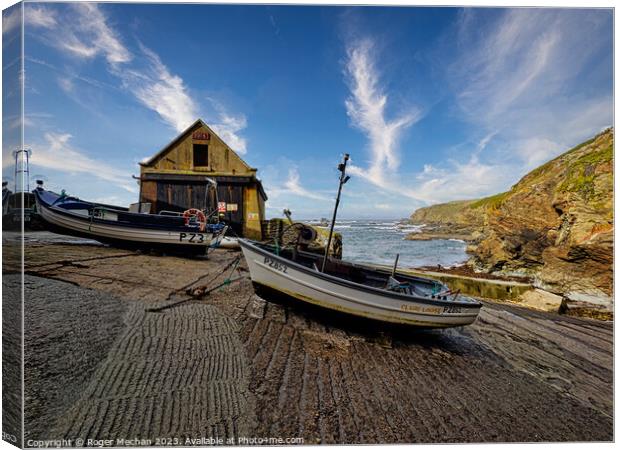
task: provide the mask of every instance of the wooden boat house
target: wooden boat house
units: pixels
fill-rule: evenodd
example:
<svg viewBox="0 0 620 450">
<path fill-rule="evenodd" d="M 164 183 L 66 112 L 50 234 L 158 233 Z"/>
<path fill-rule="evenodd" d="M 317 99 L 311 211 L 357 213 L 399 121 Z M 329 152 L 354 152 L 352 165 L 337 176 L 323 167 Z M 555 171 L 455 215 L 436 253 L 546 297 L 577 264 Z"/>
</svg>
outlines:
<svg viewBox="0 0 620 450">
<path fill-rule="evenodd" d="M 202 120 L 198 119 L 170 143 L 145 162 L 140 163 L 140 202 L 151 203 L 150 212 L 172 211 L 179 212 L 192 208 L 212 210 L 217 207 L 224 214 L 224 218 L 238 235 L 254 239 L 261 239 L 261 224 L 265 217 L 265 202 L 267 198 L 261 182 L 256 175 L 257 169 L 251 167 L 245 162 Z M 209 179 L 216 181 L 219 204 L 215 204 L 215 195 L 210 195 L 214 191 L 208 189 Z"/>
</svg>

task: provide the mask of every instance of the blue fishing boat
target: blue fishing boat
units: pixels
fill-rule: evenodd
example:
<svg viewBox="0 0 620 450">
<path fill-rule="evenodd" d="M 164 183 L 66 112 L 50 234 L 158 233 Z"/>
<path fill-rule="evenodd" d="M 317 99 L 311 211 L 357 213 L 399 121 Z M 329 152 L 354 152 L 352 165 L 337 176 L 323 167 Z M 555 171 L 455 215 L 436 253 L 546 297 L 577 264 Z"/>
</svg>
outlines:
<svg viewBox="0 0 620 450">
<path fill-rule="evenodd" d="M 153 249 L 173 253 L 188 255 L 205 254 L 208 248 L 217 246 L 227 230 L 224 224 L 217 222 L 217 218 L 197 209 L 191 209 L 184 212 L 175 212 L 155 214 L 132 211 L 128 208 L 86 201 L 75 197 L 46 190 L 39 186 L 34 192 L 36 200 L 37 212 L 50 230 L 58 233 L 89 238 L 110 245 L 125 248 Z"/>
</svg>

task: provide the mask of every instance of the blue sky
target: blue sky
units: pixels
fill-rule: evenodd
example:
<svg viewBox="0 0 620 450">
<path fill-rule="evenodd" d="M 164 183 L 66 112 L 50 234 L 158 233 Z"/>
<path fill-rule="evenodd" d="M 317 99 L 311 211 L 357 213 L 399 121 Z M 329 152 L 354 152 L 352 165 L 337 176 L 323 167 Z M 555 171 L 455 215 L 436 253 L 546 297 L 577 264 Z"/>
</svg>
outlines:
<svg viewBox="0 0 620 450">
<path fill-rule="evenodd" d="M 238 6 L 163 4 L 26 3 L 25 12 L 25 144 L 32 149 L 31 175 L 44 175 L 47 185 L 83 198 L 121 204 L 137 201 L 138 186 L 131 176 L 139 174 L 138 162 L 152 155 L 200 116 L 251 165 L 257 168 L 269 196 L 268 216 L 279 215 L 286 206 L 299 218 L 329 215 L 337 186 L 336 165 L 345 151 L 352 155 L 351 180 L 345 187 L 340 217 L 405 217 L 418 207 L 432 203 L 490 195 L 505 190 L 534 167 L 613 124 L 612 13 L 610 9 L 531 9 L 376 7 Z M 3 178 L 12 179 L 11 144 L 3 140 Z M 4 13 L 3 32 L 5 42 L 20 18 Z M 16 119 L 4 114 L 5 131 L 14 125 Z"/>
</svg>

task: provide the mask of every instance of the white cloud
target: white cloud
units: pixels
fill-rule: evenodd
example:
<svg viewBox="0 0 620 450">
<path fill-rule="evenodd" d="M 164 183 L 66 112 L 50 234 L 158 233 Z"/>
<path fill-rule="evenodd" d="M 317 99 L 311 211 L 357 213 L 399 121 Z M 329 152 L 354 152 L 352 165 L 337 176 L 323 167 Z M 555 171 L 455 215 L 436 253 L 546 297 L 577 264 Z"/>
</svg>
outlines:
<svg viewBox="0 0 620 450">
<path fill-rule="evenodd" d="M 166 123 L 170 125 L 178 132 L 183 131 L 198 118 L 197 106 L 189 94 L 186 86 L 182 78 L 171 73 L 156 53 L 142 45 L 139 46 L 146 58 L 146 66 L 141 69 L 117 69 L 112 72 L 122 79 L 124 87 L 135 95 L 138 100 L 150 109 L 158 113 Z"/>
<path fill-rule="evenodd" d="M 507 182 L 506 171 L 508 167 L 480 161 L 476 155 L 472 155 L 468 161 L 462 162 L 451 160 L 439 167 L 427 165 L 424 171 L 415 176 L 416 186 L 412 193 L 416 197 L 427 203 L 445 202 L 453 200 L 474 198 L 487 195 L 491 193 L 498 193 L 504 190 Z"/>
<path fill-rule="evenodd" d="M 22 19 L 22 5 L 13 5 L 9 13 L 7 8 L 7 10 L 3 11 L 2 18 L 2 32 L 3 36 L 7 36 L 15 29 L 20 26 Z"/>
<path fill-rule="evenodd" d="M 244 114 L 234 115 L 228 113 L 222 104 L 213 98 L 207 97 L 214 108 L 216 113 L 216 117 L 214 123 L 210 124 L 211 128 L 229 145 L 239 154 L 246 154 L 247 150 L 247 140 L 239 134 L 247 127 L 247 120 Z"/>
<path fill-rule="evenodd" d="M 374 44 L 369 38 L 358 42 L 348 49 L 347 55 L 346 74 L 349 84 L 351 94 L 345 103 L 347 111 L 353 125 L 363 131 L 369 139 L 371 156 L 369 168 L 365 169 L 358 166 L 352 166 L 352 173 L 363 176 L 375 185 L 386 188 L 400 164 L 398 149 L 398 142 L 403 132 L 421 117 L 420 111 L 412 108 L 391 120 L 386 118 L 386 110 L 388 99 L 387 95 L 379 84 L 379 75 L 375 65 L 374 56 Z"/>
<path fill-rule="evenodd" d="M 26 25 L 37 27 L 48 28 L 54 28 L 57 24 L 56 16 L 54 12 L 49 9 L 39 5 L 27 4 L 24 13 Z"/>
<path fill-rule="evenodd" d="M 121 169 L 114 167 L 103 161 L 94 159 L 86 155 L 81 151 L 72 147 L 69 142 L 72 136 L 67 133 L 45 133 L 44 137 L 45 142 L 36 143 L 32 144 L 32 150 L 31 163 L 35 166 L 56 170 L 72 174 L 76 174 L 81 173 L 113 183 L 132 193 L 137 192 L 137 187 L 131 177 L 131 173 L 125 171 Z"/>
<path fill-rule="evenodd" d="M 599 55 L 610 38 L 610 27 L 603 11 L 515 8 L 497 12 L 481 9 L 465 9 L 459 18 L 456 48 L 458 52 L 452 61 L 441 60 L 447 83 L 453 91 L 462 116 L 472 127 L 472 135 L 478 136 L 477 143 L 464 143 L 459 149 L 462 161 L 452 160 L 425 168 L 414 177 L 420 184 L 413 189 L 416 196 L 430 203 L 490 195 L 506 190 L 522 176 L 532 169 L 591 136 L 613 121 L 613 105 L 611 94 L 586 93 L 584 86 L 597 86 L 596 78 L 604 68 L 607 60 Z M 610 54 L 607 61 L 611 73 Z M 450 48 L 456 44 L 450 39 Z"/>
<path fill-rule="evenodd" d="M 57 80 L 59 85 L 64 92 L 67 93 L 73 93 L 75 86 L 72 78 L 59 77 Z"/>
<path fill-rule="evenodd" d="M 547 138 L 533 137 L 534 138 L 525 139 L 521 141 L 515 141 L 512 145 L 516 153 L 524 163 L 525 167 L 530 170 L 553 158 L 553 157 L 568 149 L 555 142 Z"/>
<path fill-rule="evenodd" d="M 287 193 L 290 194 L 315 200 L 329 201 L 332 200 L 325 196 L 311 191 L 303 187 L 300 182 L 300 178 L 299 173 L 297 168 L 293 167 L 289 169 L 288 178 L 284 184 L 284 187 Z"/>
<path fill-rule="evenodd" d="M 23 124 L 25 125 L 26 119 L 25 117 L 23 121 L 21 116 L 17 116 L 13 115 L 11 116 L 5 116 L 3 119 L 3 126 L 8 130 L 14 130 L 20 128 Z"/>
<path fill-rule="evenodd" d="M 600 71 L 605 60 L 599 53 L 610 40 L 610 21 L 606 19 L 605 11 L 585 10 L 513 8 L 504 10 L 495 21 L 493 12 L 486 10 L 465 10 L 458 21 L 458 57 L 446 65 L 447 82 L 453 87 L 458 104 L 466 120 L 479 127 L 480 132 L 494 131 L 500 140 L 508 142 L 534 140 L 568 146 L 588 137 L 595 129 L 612 122 L 612 96 L 585 95 L 584 86 L 597 84 L 596 80 L 589 82 L 589 77 Z M 524 153 L 524 162 L 531 161 L 531 155 Z M 611 73 L 611 54 L 607 59 Z"/>
<path fill-rule="evenodd" d="M 378 203 L 373 205 L 375 209 L 384 210 L 389 210 L 393 209 L 393 206 L 389 204 L 383 203 Z"/>
<path fill-rule="evenodd" d="M 123 88 L 134 96 L 143 105 L 157 113 L 163 120 L 177 132 L 183 131 L 200 116 L 199 107 L 190 94 L 189 89 L 182 78 L 171 71 L 154 51 L 139 43 L 140 51 L 133 55 L 122 42 L 119 33 L 110 26 L 108 18 L 96 3 L 78 3 L 71 5 L 72 13 L 61 27 L 48 9 L 38 8 L 29 8 L 33 22 L 48 28 L 54 28 L 54 34 L 50 33 L 44 41 L 80 58 L 88 60 L 102 55 L 108 63 L 108 71 L 122 81 Z M 235 115 L 227 112 L 222 104 L 210 98 L 216 109 L 215 122 L 211 124 L 214 130 L 235 150 L 242 154 L 247 153 L 247 140 L 239 134 L 247 125 L 247 119 L 243 114 Z M 75 90 L 74 80 L 78 79 L 98 87 L 104 87 L 103 83 L 77 76 L 66 75 L 58 80 L 61 88 L 79 103 Z"/>
<path fill-rule="evenodd" d="M 97 55 L 98 51 L 96 47 L 88 45 L 74 35 L 72 34 L 68 34 L 59 44 L 64 50 L 67 50 L 75 56 L 77 56 L 81 58 L 90 59 L 94 58 Z"/>
<path fill-rule="evenodd" d="M 59 38 L 55 39 L 55 44 L 61 48 L 80 58 L 90 59 L 100 54 L 104 56 L 107 62 L 111 65 L 129 62 L 132 58 L 131 53 L 122 43 L 117 33 L 108 26 L 106 17 L 100 8 L 94 3 L 80 2 L 72 5 L 74 12 L 62 26 L 57 26 L 56 31 L 60 33 Z M 72 20 L 70 26 L 67 21 Z"/>
<path fill-rule="evenodd" d="M 239 132 L 243 130 L 247 127 L 247 121 L 244 115 L 233 116 L 226 114 L 220 115 L 220 121 L 212 126 L 215 132 L 235 150 L 242 155 L 247 153 L 247 140 L 239 135 Z"/>
</svg>

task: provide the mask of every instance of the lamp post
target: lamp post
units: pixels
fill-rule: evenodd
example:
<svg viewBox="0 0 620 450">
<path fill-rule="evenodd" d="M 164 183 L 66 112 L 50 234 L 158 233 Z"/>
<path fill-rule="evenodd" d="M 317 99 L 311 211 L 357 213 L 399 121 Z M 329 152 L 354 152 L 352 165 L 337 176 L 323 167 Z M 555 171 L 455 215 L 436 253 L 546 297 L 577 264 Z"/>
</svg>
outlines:
<svg viewBox="0 0 620 450">
<path fill-rule="evenodd" d="M 340 198 L 342 187 L 350 178 L 350 177 L 346 175 L 346 169 L 347 163 L 349 159 L 349 155 L 350 154 L 346 153 L 343 158 L 343 162 L 338 165 L 338 169 L 341 173 L 339 181 L 339 186 L 336 200 L 332 220 L 330 226 L 329 236 L 321 268 L 321 272 L 324 272 L 332 239 L 334 226 L 335 224 Z"/>
</svg>

